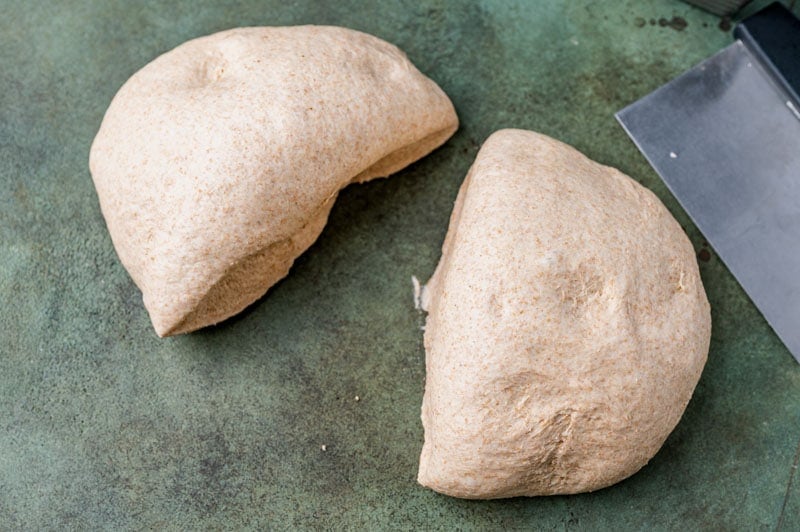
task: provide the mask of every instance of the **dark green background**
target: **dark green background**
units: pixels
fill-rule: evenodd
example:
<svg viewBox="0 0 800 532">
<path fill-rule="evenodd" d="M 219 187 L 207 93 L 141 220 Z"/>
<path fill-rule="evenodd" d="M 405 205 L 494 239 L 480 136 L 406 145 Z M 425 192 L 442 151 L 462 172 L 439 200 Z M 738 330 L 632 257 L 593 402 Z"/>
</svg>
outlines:
<svg viewBox="0 0 800 532">
<path fill-rule="evenodd" d="M 0 446 L 0 529 L 282 528 L 583 529 L 773 529 L 782 517 L 784 530 L 800 529 L 800 478 L 792 479 L 800 435 L 800 369 L 712 251 L 699 263 L 714 315 L 709 362 L 683 420 L 651 463 L 633 477 L 607 490 L 578 496 L 475 502 L 440 496 L 414 483 L 422 437 L 419 413 L 424 381 L 423 317 L 412 305 L 411 275 L 427 280 L 436 265 L 456 191 L 483 140 L 497 128 L 518 127 L 541 131 L 572 144 L 597 161 L 616 166 L 654 190 L 685 227 L 699 253 L 705 241 L 613 119 L 613 113 L 732 41 L 715 17 L 675 0 L 543 1 L 535 2 L 205 2 L 3 2 L 0 11 Z M 103 221 L 87 167 L 89 146 L 114 92 L 138 67 L 188 39 L 238 25 L 334 24 L 364 30 L 396 44 L 452 97 L 462 128 L 442 149 L 391 178 L 344 190 L 319 241 L 297 261 L 289 276 L 245 313 L 214 328 L 177 338 L 156 338 L 138 292 L 117 259 Z M 689 23 L 682 32 L 656 22 L 677 16 Z"/>
</svg>

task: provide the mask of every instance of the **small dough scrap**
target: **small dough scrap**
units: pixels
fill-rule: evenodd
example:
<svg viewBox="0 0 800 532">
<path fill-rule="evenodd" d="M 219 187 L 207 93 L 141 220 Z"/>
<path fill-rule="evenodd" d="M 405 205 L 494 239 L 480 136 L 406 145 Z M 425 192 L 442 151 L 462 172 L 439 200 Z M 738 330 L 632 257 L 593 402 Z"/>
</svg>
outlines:
<svg viewBox="0 0 800 532">
<path fill-rule="evenodd" d="M 130 78 L 113 99 L 91 148 L 90 168 L 111 237 L 121 261 L 143 293 L 144 302 L 159 337 L 184 333 L 224 320 L 251 304 L 288 273 L 293 261 L 314 242 L 322 230 L 339 190 L 351 183 L 387 176 L 431 152 L 453 134 L 459 123 L 450 100 L 435 83 L 420 73 L 398 48 L 375 37 L 344 28 L 317 26 L 238 28 L 191 40 L 155 59 Z"/>
<path fill-rule="evenodd" d="M 451 496 L 481 499 L 579 493 L 607 487 L 635 473 L 653 457 L 679 420 L 695 388 L 707 358 L 711 327 L 710 311 L 691 244 L 677 222 L 654 194 L 617 170 L 595 163 L 565 144 L 531 131 L 503 130 L 492 135 L 482 147 L 459 192 L 438 267 L 423 293 L 423 306 L 428 312 L 424 337 L 427 375 L 421 415 L 425 433 L 418 478 L 420 484 Z"/>
</svg>

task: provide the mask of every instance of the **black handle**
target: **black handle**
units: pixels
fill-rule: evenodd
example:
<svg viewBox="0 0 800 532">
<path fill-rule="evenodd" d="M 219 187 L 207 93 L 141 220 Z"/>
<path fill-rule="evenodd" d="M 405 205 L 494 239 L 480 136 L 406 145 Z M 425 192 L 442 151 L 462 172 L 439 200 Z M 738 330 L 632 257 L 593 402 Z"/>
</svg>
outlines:
<svg viewBox="0 0 800 532">
<path fill-rule="evenodd" d="M 734 30 L 734 36 L 742 41 L 771 72 L 777 82 L 783 86 L 794 100 L 795 104 L 800 105 L 800 19 L 794 16 L 791 11 L 778 2 L 774 2 L 765 8 L 740 22 Z"/>
</svg>

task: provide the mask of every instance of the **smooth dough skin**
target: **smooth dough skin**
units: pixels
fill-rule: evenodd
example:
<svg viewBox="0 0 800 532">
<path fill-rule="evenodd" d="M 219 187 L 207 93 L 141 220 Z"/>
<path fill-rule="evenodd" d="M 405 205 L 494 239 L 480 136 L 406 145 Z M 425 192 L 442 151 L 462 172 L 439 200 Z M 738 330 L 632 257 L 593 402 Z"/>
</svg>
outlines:
<svg viewBox="0 0 800 532">
<path fill-rule="evenodd" d="M 157 334 L 164 336 L 187 332 L 224 320 L 258 299 L 287 272 L 294 260 L 319 236 L 339 190 L 349 184 L 390 175 L 438 147 L 456 130 L 459 121 L 445 92 L 416 69 L 399 49 L 377 38 L 344 28 L 315 26 L 239 28 L 192 40 L 155 59 L 129 79 L 118 92 L 106 113 L 91 150 L 90 167 L 104 217 L 120 259 L 140 289 Z"/>
<path fill-rule="evenodd" d="M 505 129 L 492 135 L 483 145 L 460 190 L 450 222 L 441 260 L 421 299 L 428 313 L 425 334 L 427 376 L 422 411 L 425 439 L 420 461 L 419 483 L 442 493 L 462 498 L 494 498 L 578 493 L 606 487 L 634 474 L 652 458 L 681 417 L 705 365 L 710 339 L 711 317 L 692 246 L 679 225 L 655 195 L 615 169 L 595 163 L 571 147 L 538 133 Z"/>
</svg>

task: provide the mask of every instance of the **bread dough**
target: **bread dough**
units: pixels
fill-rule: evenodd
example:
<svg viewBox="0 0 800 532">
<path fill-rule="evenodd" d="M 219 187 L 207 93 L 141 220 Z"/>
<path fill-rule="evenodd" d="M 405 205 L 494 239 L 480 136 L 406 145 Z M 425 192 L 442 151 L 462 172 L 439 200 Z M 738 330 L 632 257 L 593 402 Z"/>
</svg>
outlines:
<svg viewBox="0 0 800 532">
<path fill-rule="evenodd" d="M 436 491 L 463 498 L 493 498 L 577 493 L 595 490 L 615 483 L 638 471 L 655 454 L 683 414 L 706 361 L 710 337 L 710 312 L 692 247 L 679 225 L 655 195 L 615 169 L 596 164 L 571 147 L 532 131 L 504 130 L 493 134 L 483 145 L 458 194 L 439 265 L 423 292 L 422 303 L 428 314 L 425 331 L 427 377 L 422 412 L 425 435 L 418 481 Z"/>
<path fill-rule="evenodd" d="M 118 255 L 140 289 L 157 333 L 162 336 L 187 332 L 225 319 L 255 301 L 287 273 L 294 259 L 312 244 L 321 231 L 339 190 L 349 184 L 392 174 L 441 145 L 457 129 L 458 121 L 452 103 L 436 84 L 421 74 L 398 48 L 372 36 L 342 28 L 315 26 L 239 28 L 192 40 L 155 59 L 128 80 L 113 99 L 91 148 L 90 167 L 104 216 Z"/>
</svg>

